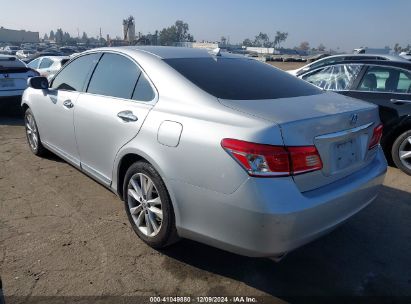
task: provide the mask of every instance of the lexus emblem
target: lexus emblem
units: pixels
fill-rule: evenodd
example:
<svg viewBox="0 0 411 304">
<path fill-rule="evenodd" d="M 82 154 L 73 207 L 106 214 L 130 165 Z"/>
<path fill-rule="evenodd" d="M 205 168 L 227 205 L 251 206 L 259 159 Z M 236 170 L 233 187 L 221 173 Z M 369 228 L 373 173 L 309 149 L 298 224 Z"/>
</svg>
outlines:
<svg viewBox="0 0 411 304">
<path fill-rule="evenodd" d="M 350 125 L 352 126 L 356 125 L 358 118 L 358 114 L 353 114 L 351 117 L 350 121 Z"/>
</svg>

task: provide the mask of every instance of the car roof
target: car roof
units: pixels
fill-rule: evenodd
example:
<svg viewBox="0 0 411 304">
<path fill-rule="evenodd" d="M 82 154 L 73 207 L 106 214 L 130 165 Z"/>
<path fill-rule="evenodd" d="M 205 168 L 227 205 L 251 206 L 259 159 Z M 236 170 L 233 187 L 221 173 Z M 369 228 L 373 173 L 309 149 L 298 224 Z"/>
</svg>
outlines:
<svg viewBox="0 0 411 304">
<path fill-rule="evenodd" d="M 324 58 L 319 59 L 318 61 L 326 59 L 334 58 L 349 57 L 356 58 L 354 57 L 360 58 L 371 57 L 375 57 L 386 58 L 387 60 L 400 61 L 406 61 L 406 60 L 398 55 L 383 54 L 379 54 L 367 53 L 365 54 L 340 54 L 336 55 L 328 56 Z M 377 59 L 372 59 L 375 60 L 379 60 Z"/>
<path fill-rule="evenodd" d="M 307 74 L 312 72 L 316 70 L 325 68 L 325 67 L 344 64 L 357 64 L 374 65 L 381 66 L 396 67 L 406 69 L 411 71 L 411 62 L 406 60 L 403 61 L 399 60 L 361 60 L 358 59 L 354 60 L 344 60 L 342 61 L 325 64 L 315 69 L 308 71 L 307 70 Z M 306 74 L 306 73 L 304 73 L 300 75 Z"/>
<path fill-rule="evenodd" d="M 124 46 L 122 47 L 109 47 L 90 50 L 91 51 L 128 51 L 140 53 L 142 52 L 156 57 L 162 59 L 190 58 L 208 58 L 214 55 L 210 54 L 210 49 L 191 48 L 183 47 L 161 46 Z M 251 59 L 244 56 L 240 55 L 233 54 L 226 52 L 221 52 L 222 57 Z"/>
<path fill-rule="evenodd" d="M 42 56 L 37 58 L 40 58 L 38 59 L 43 58 L 48 58 L 54 60 L 59 60 L 70 59 L 70 57 L 68 56 Z"/>
</svg>

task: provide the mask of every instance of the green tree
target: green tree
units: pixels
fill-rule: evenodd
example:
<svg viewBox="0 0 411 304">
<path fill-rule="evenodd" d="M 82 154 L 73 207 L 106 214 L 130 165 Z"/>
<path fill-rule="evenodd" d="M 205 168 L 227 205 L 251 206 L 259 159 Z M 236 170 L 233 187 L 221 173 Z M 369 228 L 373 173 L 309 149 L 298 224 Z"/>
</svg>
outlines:
<svg viewBox="0 0 411 304">
<path fill-rule="evenodd" d="M 251 47 L 253 46 L 253 42 L 249 39 L 248 38 L 244 40 L 242 44 L 243 46 L 247 47 Z"/>
<path fill-rule="evenodd" d="M 274 44 L 274 47 L 280 48 L 282 42 L 285 42 L 288 37 L 288 33 L 286 32 L 284 32 L 276 31 L 276 33 L 273 44 Z"/>
<path fill-rule="evenodd" d="M 397 53 L 399 53 L 403 50 L 401 46 L 400 47 L 399 43 L 396 43 L 394 47 L 394 51 Z"/>
<path fill-rule="evenodd" d="M 256 37 L 255 35 L 254 46 L 259 47 L 270 47 L 270 43 L 268 35 L 265 33 L 260 32 Z"/>
<path fill-rule="evenodd" d="M 84 32 L 83 32 L 82 36 L 81 41 L 85 43 L 87 42 L 88 38 L 87 34 Z"/>
<path fill-rule="evenodd" d="M 189 33 L 189 25 L 181 20 L 176 20 L 175 24 L 160 31 L 159 35 L 160 41 L 162 45 L 172 45 L 177 42 L 190 42 L 194 41 L 194 37 Z"/>
<path fill-rule="evenodd" d="M 58 29 L 57 30 L 55 34 L 55 39 L 56 43 L 61 43 L 59 44 L 63 43 L 63 38 L 64 34 L 62 29 L 60 28 Z"/>
<path fill-rule="evenodd" d="M 321 42 L 320 44 L 317 49 L 319 50 L 317 51 L 323 52 L 327 49 L 326 48 Z"/>
</svg>

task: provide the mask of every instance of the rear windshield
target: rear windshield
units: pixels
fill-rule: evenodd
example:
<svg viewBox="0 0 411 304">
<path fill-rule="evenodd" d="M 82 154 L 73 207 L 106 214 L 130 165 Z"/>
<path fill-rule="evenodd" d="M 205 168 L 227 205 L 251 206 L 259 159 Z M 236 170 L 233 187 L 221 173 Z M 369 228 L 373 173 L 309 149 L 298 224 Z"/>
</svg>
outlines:
<svg viewBox="0 0 411 304">
<path fill-rule="evenodd" d="M 24 63 L 15 57 L 11 56 L 10 57 L 4 56 L 0 56 L 0 69 L 11 68 L 25 68 L 26 66 Z"/>
<path fill-rule="evenodd" d="M 267 64 L 251 59 L 215 58 L 211 57 L 209 58 L 188 58 L 166 59 L 164 61 L 196 85 L 205 91 L 218 98 L 236 100 L 251 100 L 272 99 L 293 97 L 320 94 L 322 91 L 311 85 L 295 77 L 277 69 Z"/>
</svg>

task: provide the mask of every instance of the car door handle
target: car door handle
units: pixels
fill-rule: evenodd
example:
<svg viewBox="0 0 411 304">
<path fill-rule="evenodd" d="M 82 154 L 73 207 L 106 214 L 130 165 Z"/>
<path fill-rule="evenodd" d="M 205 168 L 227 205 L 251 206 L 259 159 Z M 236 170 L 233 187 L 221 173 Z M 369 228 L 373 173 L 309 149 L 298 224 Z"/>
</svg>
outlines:
<svg viewBox="0 0 411 304">
<path fill-rule="evenodd" d="M 394 99 L 390 99 L 390 102 L 395 103 L 402 103 L 400 104 L 405 103 L 411 103 L 411 100 L 406 100 Z"/>
<path fill-rule="evenodd" d="M 73 108 L 74 106 L 74 105 L 71 100 L 66 100 L 63 102 L 63 106 L 69 109 Z"/>
<path fill-rule="evenodd" d="M 133 122 L 138 120 L 138 117 L 134 115 L 132 111 L 127 110 L 125 111 L 119 112 L 117 115 L 119 118 L 126 122 Z"/>
</svg>

